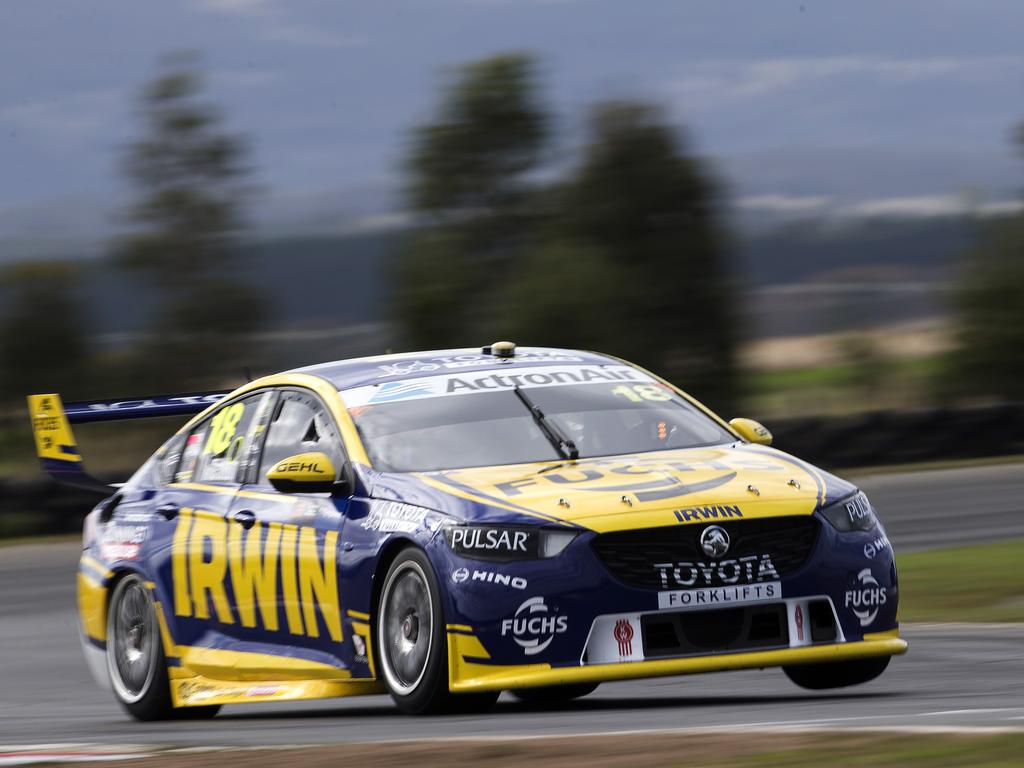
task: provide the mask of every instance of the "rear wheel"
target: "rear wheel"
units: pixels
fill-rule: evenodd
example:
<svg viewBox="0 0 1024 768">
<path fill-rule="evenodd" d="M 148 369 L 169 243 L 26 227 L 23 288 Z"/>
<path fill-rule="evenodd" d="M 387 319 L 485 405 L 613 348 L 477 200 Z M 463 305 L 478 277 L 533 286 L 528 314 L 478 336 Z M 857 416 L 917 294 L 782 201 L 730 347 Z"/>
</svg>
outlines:
<svg viewBox="0 0 1024 768">
<path fill-rule="evenodd" d="M 451 695 L 448 688 L 448 668 L 443 615 L 437 579 L 427 557 L 421 550 L 411 547 L 402 551 L 393 562 L 385 578 L 377 613 L 377 638 L 382 671 L 391 696 L 402 711 L 411 714 L 437 713 L 447 711 L 487 711 L 496 700 L 499 693 Z"/>
<path fill-rule="evenodd" d="M 783 670 L 790 680 L 801 687 L 812 690 L 821 690 L 845 687 L 864 683 L 872 680 L 881 675 L 890 663 L 891 657 L 881 657 L 852 661 L 801 665 L 797 666 L 784 666 Z"/>
<path fill-rule="evenodd" d="M 178 710 L 172 706 L 166 664 L 160 638 L 155 608 L 145 585 L 139 575 L 129 574 L 117 582 L 109 602 L 107 618 L 107 647 L 106 652 L 108 673 L 115 696 L 124 709 L 136 719 L 146 721 L 176 718 L 198 719 L 213 716 L 219 710 L 218 706 L 195 707 Z"/>
<path fill-rule="evenodd" d="M 598 688 L 599 683 L 585 683 L 578 684 L 519 689 L 511 690 L 510 693 L 516 698 L 525 703 L 534 704 L 561 703 L 580 698 L 588 695 Z"/>
</svg>

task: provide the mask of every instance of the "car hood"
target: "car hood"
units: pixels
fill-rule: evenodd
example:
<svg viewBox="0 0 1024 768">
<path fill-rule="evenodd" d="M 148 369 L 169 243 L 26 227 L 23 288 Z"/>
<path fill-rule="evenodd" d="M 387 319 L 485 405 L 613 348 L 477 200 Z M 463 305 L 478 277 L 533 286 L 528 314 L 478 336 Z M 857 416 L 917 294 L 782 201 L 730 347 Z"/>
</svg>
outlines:
<svg viewBox="0 0 1024 768">
<path fill-rule="evenodd" d="M 541 522 L 576 525 L 601 532 L 726 519 L 742 519 L 811 514 L 826 504 L 856 491 L 855 487 L 783 452 L 765 447 L 739 443 L 721 446 L 653 452 L 569 461 L 473 468 L 424 473 L 380 475 L 373 495 L 427 506 L 466 520 Z"/>
</svg>

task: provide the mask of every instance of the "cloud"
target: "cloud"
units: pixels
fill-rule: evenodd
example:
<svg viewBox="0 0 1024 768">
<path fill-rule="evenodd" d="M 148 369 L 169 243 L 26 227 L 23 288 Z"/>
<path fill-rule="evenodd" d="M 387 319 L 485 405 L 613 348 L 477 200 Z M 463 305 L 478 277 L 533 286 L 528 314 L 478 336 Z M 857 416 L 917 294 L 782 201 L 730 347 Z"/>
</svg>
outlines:
<svg viewBox="0 0 1024 768">
<path fill-rule="evenodd" d="M 735 206 L 749 211 L 773 213 L 807 213 L 819 211 L 827 207 L 831 203 L 831 198 L 824 196 L 801 196 L 782 194 L 766 194 L 740 198 L 735 201 Z"/>
<path fill-rule="evenodd" d="M 272 70 L 246 69 L 220 69 L 212 71 L 207 74 L 208 80 L 218 86 L 229 88 L 242 88 L 247 89 L 267 87 L 281 81 L 281 73 Z"/>
<path fill-rule="evenodd" d="M 694 100 L 717 104 L 749 100 L 776 94 L 780 92 L 851 77 L 871 78 L 880 83 L 894 85 L 913 83 L 931 79 L 957 79 L 980 82 L 1009 70 L 1019 70 L 1024 62 L 1021 56 L 893 58 L 862 55 L 844 56 L 778 58 L 755 60 L 704 60 L 695 62 L 686 74 L 669 82 L 668 89 L 672 94 Z"/>
<path fill-rule="evenodd" d="M 831 197 L 823 195 L 794 195 L 781 193 L 740 197 L 733 202 L 734 206 L 746 212 L 781 216 L 814 214 L 829 218 L 922 218 L 973 215 L 984 217 L 998 217 L 1024 213 L 1024 200 L 1016 199 L 981 200 L 975 196 L 960 194 L 936 194 L 871 198 L 844 204 Z"/>
<path fill-rule="evenodd" d="M 193 0 L 193 7 L 201 11 L 224 14 L 245 16 L 262 15 L 270 12 L 276 0 Z"/>
<path fill-rule="evenodd" d="M 999 216 L 1010 215 L 1024 211 L 1024 201 L 1016 200 L 1003 200 L 980 202 L 966 195 L 937 194 L 933 195 L 896 197 L 868 200 L 848 206 L 841 210 L 841 214 L 856 217 L 866 217 L 917 218 L 951 216 L 971 214 L 983 216 Z"/>
<path fill-rule="evenodd" d="M 290 6 L 278 0 L 193 0 L 192 6 L 196 11 L 230 16 L 249 24 L 258 39 L 306 47 L 345 48 L 361 45 L 365 42 L 362 38 L 341 34 L 321 25 L 303 23 L 292 18 L 291 13 L 295 6 Z"/>
<path fill-rule="evenodd" d="M 79 92 L 56 98 L 15 104 L 0 109 L 0 119 L 12 123 L 20 132 L 34 136 L 42 136 L 48 139 L 85 139 L 106 133 L 110 123 L 117 119 L 126 103 L 124 94 L 115 88 Z"/>
<path fill-rule="evenodd" d="M 302 24 L 287 23 L 270 25 L 261 30 L 260 36 L 266 40 L 306 46 L 334 48 L 344 48 L 360 46 L 366 42 L 364 38 L 336 33 L 328 29 Z"/>
</svg>

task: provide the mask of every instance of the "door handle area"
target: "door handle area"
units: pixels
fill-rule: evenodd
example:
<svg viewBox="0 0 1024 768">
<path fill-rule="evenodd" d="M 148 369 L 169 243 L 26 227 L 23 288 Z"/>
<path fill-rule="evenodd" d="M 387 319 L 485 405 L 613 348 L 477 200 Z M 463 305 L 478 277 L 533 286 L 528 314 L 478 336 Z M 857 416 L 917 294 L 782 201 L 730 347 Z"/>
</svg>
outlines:
<svg viewBox="0 0 1024 768">
<path fill-rule="evenodd" d="M 177 516 L 180 510 L 178 505 L 171 503 L 166 503 L 157 507 L 156 511 L 165 518 L 169 520 Z"/>
<path fill-rule="evenodd" d="M 232 515 L 235 522 L 243 526 L 243 528 L 248 529 L 254 525 L 255 521 L 255 514 L 250 510 L 239 510 Z"/>
</svg>

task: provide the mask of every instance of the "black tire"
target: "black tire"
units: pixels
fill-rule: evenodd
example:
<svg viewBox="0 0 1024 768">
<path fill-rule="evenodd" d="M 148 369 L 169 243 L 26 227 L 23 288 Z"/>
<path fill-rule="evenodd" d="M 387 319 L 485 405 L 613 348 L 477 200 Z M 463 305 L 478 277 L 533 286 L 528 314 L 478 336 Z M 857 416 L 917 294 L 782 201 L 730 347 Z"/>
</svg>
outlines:
<svg viewBox="0 0 1024 768">
<path fill-rule="evenodd" d="M 598 688 L 599 683 L 582 683 L 580 684 L 563 685 L 533 688 L 516 689 L 509 691 L 513 696 L 524 703 L 533 704 L 550 704 L 565 702 L 584 697 Z"/>
<path fill-rule="evenodd" d="M 448 668 L 445 626 L 439 584 L 429 560 L 423 551 L 414 547 L 408 547 L 399 553 L 388 570 L 381 589 L 376 618 L 376 640 L 382 675 L 393 700 L 401 711 L 408 714 L 437 714 L 447 712 L 487 712 L 498 698 L 499 692 L 475 694 L 451 694 L 448 687 Z"/>
<path fill-rule="evenodd" d="M 828 663 L 821 663 L 783 667 L 785 674 L 797 685 L 808 690 L 822 690 L 840 688 L 869 682 L 882 674 L 890 663 L 891 657 L 887 656 L 862 660 Z"/>
<path fill-rule="evenodd" d="M 137 574 L 128 574 L 118 581 L 109 600 L 107 615 L 107 671 L 115 697 L 124 709 L 134 718 L 141 721 L 173 719 L 202 719 L 213 717 L 221 707 L 215 705 L 177 709 L 172 706 L 167 667 L 160 636 L 155 607 L 143 581 Z"/>
</svg>

